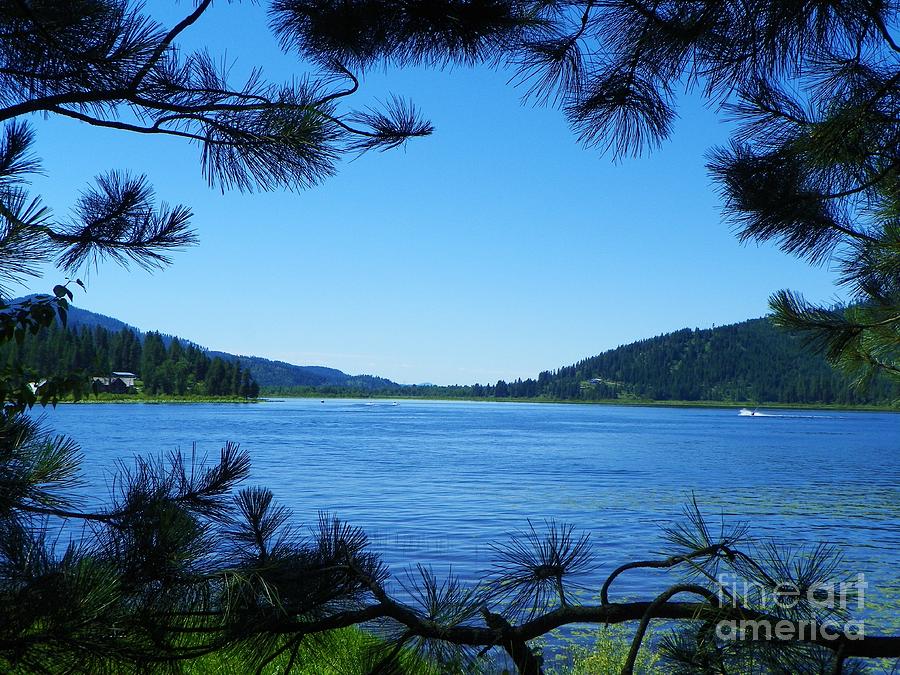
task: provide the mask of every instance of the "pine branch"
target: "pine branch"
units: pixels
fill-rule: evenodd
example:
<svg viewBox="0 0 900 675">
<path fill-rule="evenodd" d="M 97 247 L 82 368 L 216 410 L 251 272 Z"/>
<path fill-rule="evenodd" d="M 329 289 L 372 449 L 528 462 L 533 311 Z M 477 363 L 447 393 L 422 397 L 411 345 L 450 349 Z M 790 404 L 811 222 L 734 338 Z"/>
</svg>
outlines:
<svg viewBox="0 0 900 675">
<path fill-rule="evenodd" d="M 171 47 L 176 38 L 188 28 L 194 24 L 211 5 L 212 0 L 201 0 L 197 5 L 194 11 L 188 15 L 172 28 L 158 44 L 144 65 L 137 73 L 130 83 L 130 89 L 137 91 L 143 80 L 160 59 Z"/>
<path fill-rule="evenodd" d="M 154 194 L 145 177 L 112 172 L 97 178 L 97 189 L 83 193 L 76 206 L 76 212 L 81 222 L 73 222 L 59 230 L 48 230 L 47 234 L 54 243 L 66 247 L 60 258 L 60 264 L 67 269 L 74 269 L 86 263 L 95 263 L 107 256 L 123 265 L 129 259 L 147 268 L 159 267 L 170 260 L 161 252 L 195 243 L 195 236 L 189 228 L 191 213 L 184 205 L 170 209 L 164 204 L 154 211 Z"/>
</svg>

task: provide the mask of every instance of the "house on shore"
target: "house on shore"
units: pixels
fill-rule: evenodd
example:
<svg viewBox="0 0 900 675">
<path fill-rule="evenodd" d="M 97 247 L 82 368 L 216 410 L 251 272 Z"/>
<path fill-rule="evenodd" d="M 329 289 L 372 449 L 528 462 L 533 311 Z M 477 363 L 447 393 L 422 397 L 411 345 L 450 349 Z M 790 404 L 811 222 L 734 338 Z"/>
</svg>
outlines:
<svg viewBox="0 0 900 675">
<path fill-rule="evenodd" d="M 96 377 L 92 378 L 92 387 L 95 392 L 114 393 L 118 394 L 133 393 L 135 390 L 137 375 L 131 372 L 117 371 L 112 373 L 107 377 Z"/>
</svg>

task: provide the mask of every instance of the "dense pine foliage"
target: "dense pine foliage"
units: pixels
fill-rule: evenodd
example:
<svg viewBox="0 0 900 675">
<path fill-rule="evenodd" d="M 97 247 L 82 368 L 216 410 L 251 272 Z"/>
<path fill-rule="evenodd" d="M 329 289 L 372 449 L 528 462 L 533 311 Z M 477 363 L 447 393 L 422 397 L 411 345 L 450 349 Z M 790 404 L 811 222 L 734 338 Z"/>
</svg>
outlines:
<svg viewBox="0 0 900 675">
<path fill-rule="evenodd" d="M 112 371 L 126 371 L 138 374 L 143 383 L 141 393 L 148 395 L 164 395 L 237 396 L 252 398 L 258 396 L 259 386 L 248 371 L 236 361 L 210 357 L 203 349 L 175 338 L 165 338 L 157 332 L 142 334 L 128 328 L 113 332 L 99 325 L 93 326 L 80 325 L 67 330 L 57 322 L 34 335 L 27 335 L 20 344 L 9 342 L 0 345 L 0 362 L 8 366 L 18 364 L 33 373 L 35 381 L 74 371 L 80 372 L 85 379 L 109 375 Z"/>
</svg>

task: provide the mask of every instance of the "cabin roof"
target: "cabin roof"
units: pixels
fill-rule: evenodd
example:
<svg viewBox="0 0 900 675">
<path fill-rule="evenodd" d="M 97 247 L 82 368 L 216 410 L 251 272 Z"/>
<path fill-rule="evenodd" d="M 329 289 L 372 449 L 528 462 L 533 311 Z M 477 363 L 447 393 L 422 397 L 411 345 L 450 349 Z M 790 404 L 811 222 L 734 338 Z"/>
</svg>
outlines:
<svg viewBox="0 0 900 675">
<path fill-rule="evenodd" d="M 137 377 L 134 373 L 128 372 L 123 372 L 112 372 L 112 376 L 117 377 Z"/>
</svg>

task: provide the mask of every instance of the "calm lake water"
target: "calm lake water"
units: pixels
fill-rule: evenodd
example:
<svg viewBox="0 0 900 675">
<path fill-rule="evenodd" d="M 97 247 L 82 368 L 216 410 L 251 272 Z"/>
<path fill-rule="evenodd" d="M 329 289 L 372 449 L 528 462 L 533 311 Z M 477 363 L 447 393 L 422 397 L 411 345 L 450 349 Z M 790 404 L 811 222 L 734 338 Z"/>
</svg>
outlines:
<svg viewBox="0 0 900 675">
<path fill-rule="evenodd" d="M 318 509 L 328 510 L 365 529 L 396 575 L 418 561 L 471 578 L 491 563 L 490 545 L 532 521 L 554 518 L 590 531 L 600 567 L 595 584 L 622 562 L 650 557 L 661 549 L 659 526 L 674 519 L 693 492 L 710 516 L 752 521 L 751 533 L 759 538 L 775 537 L 786 543 L 830 542 L 845 548 L 845 569 L 866 574 L 875 619 L 866 630 L 897 628 L 900 611 L 900 414 L 781 411 L 774 417 L 739 417 L 735 410 L 689 409 L 572 405 L 450 402 L 317 400 L 300 399 L 248 405 L 64 405 L 45 415 L 52 427 L 79 440 L 85 452 L 84 472 L 94 495 L 103 495 L 116 460 L 130 461 L 132 455 L 196 448 L 214 456 L 225 441 L 239 441 L 253 458 L 252 484 L 266 485 L 295 512 L 298 522 L 314 523 Z M 617 593 L 634 596 L 660 590 L 665 577 L 641 571 L 622 577 Z"/>
</svg>

